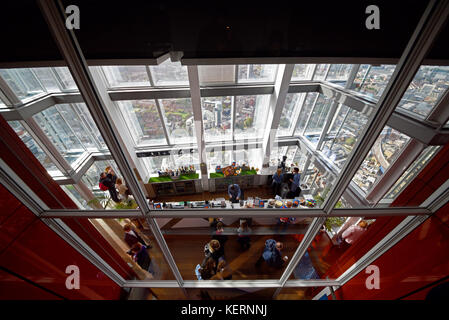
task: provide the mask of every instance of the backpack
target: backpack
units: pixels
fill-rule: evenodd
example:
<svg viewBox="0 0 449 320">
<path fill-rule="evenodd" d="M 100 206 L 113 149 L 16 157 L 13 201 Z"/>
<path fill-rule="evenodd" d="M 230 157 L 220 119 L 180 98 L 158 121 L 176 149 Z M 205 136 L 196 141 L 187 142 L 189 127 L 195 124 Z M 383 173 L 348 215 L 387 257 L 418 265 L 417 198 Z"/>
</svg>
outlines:
<svg viewBox="0 0 449 320">
<path fill-rule="evenodd" d="M 108 187 L 107 187 L 101 182 L 99 182 L 99 186 L 100 190 L 104 191 L 108 191 Z"/>
</svg>

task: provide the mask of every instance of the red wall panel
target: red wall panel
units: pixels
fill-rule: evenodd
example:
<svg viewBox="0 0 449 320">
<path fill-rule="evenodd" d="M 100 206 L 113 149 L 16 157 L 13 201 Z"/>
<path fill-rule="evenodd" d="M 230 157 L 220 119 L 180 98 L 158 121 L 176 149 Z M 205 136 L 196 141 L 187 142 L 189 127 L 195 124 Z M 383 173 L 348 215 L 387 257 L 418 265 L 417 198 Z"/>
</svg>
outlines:
<svg viewBox="0 0 449 320">
<path fill-rule="evenodd" d="M 397 299 L 405 296 L 409 299 L 423 299 L 430 289 L 420 290 L 449 275 L 449 203 L 441 208 L 422 224 L 393 247 L 372 263 L 380 268 L 380 289 L 368 290 L 365 285 L 366 278 L 370 275 L 361 272 L 336 292 L 338 299 Z M 398 197 L 392 205 L 396 206 L 408 206 L 419 205 L 441 186 L 441 184 L 449 179 L 449 144 L 445 146 L 418 175 L 413 181 Z M 369 229 L 358 242 L 366 241 L 369 234 Z M 392 226 L 385 226 L 385 230 L 393 229 Z"/>
</svg>

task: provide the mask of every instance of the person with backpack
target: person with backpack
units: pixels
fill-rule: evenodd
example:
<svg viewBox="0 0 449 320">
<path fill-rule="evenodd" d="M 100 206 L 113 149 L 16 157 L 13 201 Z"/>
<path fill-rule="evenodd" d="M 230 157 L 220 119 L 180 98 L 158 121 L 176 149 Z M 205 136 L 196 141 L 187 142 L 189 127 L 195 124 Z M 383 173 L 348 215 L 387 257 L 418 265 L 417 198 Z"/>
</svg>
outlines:
<svg viewBox="0 0 449 320">
<path fill-rule="evenodd" d="M 260 267 L 260 266 L 264 260 L 269 266 L 277 268 L 282 268 L 284 263 L 288 258 L 287 256 L 283 257 L 281 251 L 284 245 L 280 242 L 277 242 L 273 239 L 266 240 L 264 250 L 261 256 L 258 260 L 255 265 L 256 267 Z"/>
<path fill-rule="evenodd" d="M 122 201 L 118 198 L 117 192 L 115 188 L 115 183 L 109 178 L 105 172 L 100 173 L 99 188 L 103 191 L 104 191 L 108 190 L 111 198 L 114 202 L 118 203 Z"/>
</svg>

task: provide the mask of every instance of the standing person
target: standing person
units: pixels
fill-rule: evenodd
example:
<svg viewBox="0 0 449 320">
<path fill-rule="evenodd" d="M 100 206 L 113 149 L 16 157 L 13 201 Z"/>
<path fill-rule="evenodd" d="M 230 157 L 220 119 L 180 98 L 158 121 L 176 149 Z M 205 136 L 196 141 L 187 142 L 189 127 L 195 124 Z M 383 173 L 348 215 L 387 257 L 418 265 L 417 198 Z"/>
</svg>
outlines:
<svg viewBox="0 0 449 320">
<path fill-rule="evenodd" d="M 223 247 L 224 249 L 224 245 L 227 240 L 228 240 L 228 236 L 223 234 L 224 230 L 224 226 L 222 222 L 220 220 L 216 225 L 216 232 L 215 230 L 213 237 L 212 235 L 212 239 L 215 239 L 219 241 L 222 248 Z"/>
<path fill-rule="evenodd" d="M 119 198 L 122 200 L 128 200 L 128 189 L 126 185 L 123 182 L 121 178 L 117 178 L 115 186 L 118 191 L 119 195 Z"/>
<path fill-rule="evenodd" d="M 250 237 L 251 229 L 249 228 L 247 220 L 243 219 L 240 219 L 240 225 L 238 229 L 237 230 L 238 234 L 238 238 L 237 240 L 243 250 L 246 250 L 250 248 Z"/>
<path fill-rule="evenodd" d="M 284 175 L 282 174 L 282 170 L 280 167 L 272 177 L 272 187 L 274 195 L 274 196 L 279 195 L 280 195 L 281 184 L 283 183 Z"/>
<path fill-rule="evenodd" d="M 105 169 L 105 171 L 107 175 L 108 178 L 115 184 L 116 184 L 117 177 L 111 166 L 107 166 Z"/>
<path fill-rule="evenodd" d="M 207 280 L 214 276 L 216 274 L 217 264 L 215 260 L 211 257 L 209 257 L 204 261 L 202 265 L 197 265 L 195 269 L 195 273 L 197 276 L 198 280 Z"/>
<path fill-rule="evenodd" d="M 283 159 L 281 163 L 278 168 L 282 169 L 281 170 L 281 173 L 285 173 L 286 171 L 286 165 L 287 155 L 286 157 L 284 154 Z"/>
<path fill-rule="evenodd" d="M 124 239 L 127 244 L 131 249 L 136 243 L 140 243 L 148 248 L 151 248 L 151 246 L 146 244 L 145 242 L 139 235 L 131 226 L 131 224 L 127 224 L 123 227 L 124 233 L 125 231 Z M 127 253 L 131 254 L 131 250 Z"/>
<path fill-rule="evenodd" d="M 214 239 L 205 245 L 204 249 L 205 257 L 204 262 L 208 260 L 207 259 L 211 257 L 215 260 L 216 264 L 218 264 L 218 262 L 219 258 L 224 257 L 224 247 L 222 247 L 219 241 L 215 239 Z"/>
<path fill-rule="evenodd" d="M 295 167 L 293 172 L 294 174 L 293 179 L 290 179 L 291 185 L 291 192 L 294 198 L 295 197 L 299 196 L 299 195 L 301 191 L 300 186 L 300 177 L 299 168 Z"/>
<path fill-rule="evenodd" d="M 357 241 L 367 229 L 368 225 L 366 221 L 362 220 L 358 224 L 348 227 L 342 234 L 342 239 L 344 239 L 345 243 L 346 243 L 350 245 Z"/>
<path fill-rule="evenodd" d="M 264 260 L 270 267 L 281 268 L 284 263 L 288 258 L 287 256 L 283 257 L 281 251 L 284 245 L 280 242 L 277 242 L 273 239 L 268 239 L 265 243 L 264 251 L 261 256 L 258 260 L 254 266 L 259 267 Z"/>
<path fill-rule="evenodd" d="M 131 250 L 133 254 L 133 260 L 143 269 L 150 272 L 152 274 L 154 273 L 153 272 L 150 267 L 151 267 L 151 259 L 146 249 L 147 249 L 146 246 L 142 245 L 142 244 L 138 242 L 136 243 L 135 243 L 131 249 Z"/>
<path fill-rule="evenodd" d="M 218 264 L 216 270 L 217 268 L 216 274 L 210 279 L 215 280 L 231 280 L 232 278 L 232 270 L 229 266 L 224 259 L 221 259 Z"/>
<path fill-rule="evenodd" d="M 121 202 L 121 201 L 118 197 L 114 182 L 109 178 L 105 172 L 102 172 L 100 176 L 100 178 L 99 182 L 108 188 L 109 193 L 112 200 L 117 203 Z"/>
<path fill-rule="evenodd" d="M 238 184 L 230 184 L 228 187 L 228 193 L 231 202 L 235 203 L 239 202 L 240 199 L 241 201 L 241 190 Z"/>
</svg>

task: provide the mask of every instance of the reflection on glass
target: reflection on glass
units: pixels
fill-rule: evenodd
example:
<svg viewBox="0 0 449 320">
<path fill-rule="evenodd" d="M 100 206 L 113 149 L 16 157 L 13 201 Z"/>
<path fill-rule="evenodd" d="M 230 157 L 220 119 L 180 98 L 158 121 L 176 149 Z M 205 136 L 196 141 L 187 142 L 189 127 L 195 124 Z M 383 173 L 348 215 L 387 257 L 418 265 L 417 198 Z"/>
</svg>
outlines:
<svg viewBox="0 0 449 320">
<path fill-rule="evenodd" d="M 89 210 L 94 209 L 88 203 L 80 194 L 76 189 L 74 185 L 61 185 L 61 187 L 77 206 L 80 209 Z"/>
<path fill-rule="evenodd" d="M 288 146 L 283 146 L 285 147 L 273 147 L 271 151 L 270 156 L 269 163 L 270 167 L 279 167 L 283 159 L 283 156 L 285 156 L 287 151 Z"/>
<path fill-rule="evenodd" d="M 64 90 L 76 90 L 77 88 L 76 84 L 68 68 L 66 67 L 55 67 L 54 70 L 59 78 L 60 82 L 61 83 Z"/>
<path fill-rule="evenodd" d="M 21 68 L 16 69 L 0 69 L 0 75 L 21 101 L 26 101 L 35 96 L 46 92 L 31 69 Z"/>
<path fill-rule="evenodd" d="M 154 100 L 133 100 L 131 101 L 121 101 L 117 102 L 126 124 L 136 144 L 147 143 L 154 145 L 166 144 L 167 143 L 157 108 Z"/>
<path fill-rule="evenodd" d="M 378 66 L 368 65 L 362 65 L 360 68 L 354 81 L 354 90 L 361 92 L 373 98 L 377 101 L 379 99 L 388 83 L 395 69 L 395 65 L 382 65 Z"/>
<path fill-rule="evenodd" d="M 326 78 L 326 81 L 333 83 L 342 87 L 345 87 L 347 81 L 351 71 L 353 65 L 349 64 L 332 64 L 330 67 L 328 74 Z"/>
<path fill-rule="evenodd" d="M 267 118 L 267 114 L 269 106 L 269 95 L 260 95 L 254 96 L 237 96 L 235 103 L 236 112 L 235 119 L 235 139 L 250 138 L 260 138 L 264 133 L 264 129 Z"/>
<path fill-rule="evenodd" d="M 330 133 L 330 140 L 326 142 L 323 148 L 324 154 L 336 165 L 338 169 L 342 168 L 353 148 L 365 128 L 368 121 L 368 117 L 361 113 L 353 109 L 350 109 L 343 105 L 342 105 L 334 122 L 335 126 Z M 333 135 L 336 139 L 331 139 Z"/>
<path fill-rule="evenodd" d="M 429 146 L 422 151 L 420 155 L 410 166 L 402 175 L 385 196 L 384 199 L 395 199 L 405 188 L 419 173 L 427 164 L 440 149 L 440 146 Z"/>
<path fill-rule="evenodd" d="M 183 99 L 166 99 L 160 100 L 160 105 L 163 112 L 165 123 L 167 128 L 171 143 L 184 143 L 193 142 L 195 137 L 194 130 L 195 126 L 192 107 L 190 98 L 185 98 Z"/>
<path fill-rule="evenodd" d="M 216 167 L 219 166 L 223 168 L 224 167 L 231 165 L 234 160 L 233 152 L 232 150 L 228 150 L 222 151 L 221 148 L 218 150 L 212 150 L 211 152 L 207 152 L 206 154 L 208 166 L 208 171 L 211 173 L 215 172 Z"/>
<path fill-rule="evenodd" d="M 238 65 L 238 83 L 253 82 L 274 82 L 277 70 L 277 65 L 260 65 L 255 64 L 251 65 Z"/>
<path fill-rule="evenodd" d="M 111 167 L 114 171 L 117 178 L 123 178 L 118 169 L 116 165 L 114 160 L 103 160 L 101 161 L 95 161 L 82 177 L 81 181 L 90 189 L 98 201 L 94 202 L 100 202 L 102 207 L 106 209 L 115 209 L 116 203 L 111 200 L 108 191 L 104 191 L 100 190 L 99 185 L 100 174 L 105 171 L 106 167 Z M 125 180 L 124 182 L 125 186 L 126 184 Z"/>
<path fill-rule="evenodd" d="M 311 80 L 312 78 L 313 71 L 315 67 L 315 64 L 296 64 L 293 71 L 292 77 L 292 81 L 307 80 Z"/>
<path fill-rule="evenodd" d="M 56 78 L 54 71 L 53 70 L 57 68 L 51 69 L 53 68 L 33 68 L 32 70 L 39 80 L 40 82 L 45 88 L 47 92 L 59 92 L 62 90 L 61 89 Z"/>
<path fill-rule="evenodd" d="M 304 98 L 307 93 L 302 93 L 298 94 L 287 94 L 284 106 L 282 112 L 277 133 L 277 136 L 282 136 L 291 135 L 291 132 L 295 124 L 296 119 L 301 106 L 300 104 L 303 103 Z"/>
<path fill-rule="evenodd" d="M 178 85 L 189 85 L 188 79 L 187 66 L 182 66 L 180 62 L 172 62 L 168 59 L 161 64 L 156 66 L 150 66 L 151 76 L 155 86 Z"/>
<path fill-rule="evenodd" d="M 325 96 L 320 94 L 318 98 L 312 113 L 310 119 L 304 132 L 305 137 L 316 146 L 318 143 L 319 138 L 324 125 L 332 105 L 334 101 L 325 97 Z"/>
<path fill-rule="evenodd" d="M 322 168 L 321 169 L 312 162 L 311 163 L 307 171 L 301 173 L 301 181 L 302 187 L 301 196 L 307 199 L 315 200 L 317 208 L 322 206 L 332 186 L 336 179 L 336 177 L 329 172 Z"/>
<path fill-rule="evenodd" d="M 299 117 L 296 129 L 295 130 L 295 135 L 301 135 L 305 127 L 310 114 L 311 114 L 312 110 L 313 107 L 318 97 L 318 93 L 314 92 L 312 93 L 307 93 L 305 101 L 300 114 Z"/>
<path fill-rule="evenodd" d="M 201 85 L 227 84 L 234 84 L 236 79 L 235 78 L 235 73 L 236 65 L 198 65 L 199 80 Z"/>
<path fill-rule="evenodd" d="M 336 279 L 348 268 L 355 263 L 357 258 L 348 256 L 344 254 L 350 247 L 361 241 L 366 241 L 371 226 L 376 220 L 370 220 L 357 217 L 330 217 L 327 218 L 320 231 L 315 237 L 311 244 L 293 272 L 290 279 L 310 280 L 317 279 Z M 318 288 L 310 295 L 315 296 L 322 288 Z M 364 246 L 365 253 L 372 248 Z"/>
<path fill-rule="evenodd" d="M 33 118 L 55 146 L 63 157 L 65 158 L 67 162 L 73 166 L 74 162 L 87 150 L 80 141 L 77 135 L 64 119 L 58 109 L 54 106 L 34 115 Z"/>
<path fill-rule="evenodd" d="M 150 86 L 148 75 L 145 66 L 103 66 L 102 68 L 110 88 L 117 87 L 122 87 L 145 86 Z"/>
<path fill-rule="evenodd" d="M 232 101 L 233 97 L 229 96 L 223 97 L 214 97 L 202 98 L 202 102 L 203 124 L 205 133 L 205 137 L 206 141 L 213 141 L 226 139 L 230 139 L 232 134 Z"/>
<path fill-rule="evenodd" d="M 449 86 L 449 66 L 421 66 L 409 86 L 401 100 L 398 107 L 408 110 L 424 117 L 428 116 L 433 107 L 435 106 Z"/>
<path fill-rule="evenodd" d="M 21 125 L 19 121 L 10 121 L 9 124 L 14 130 L 23 142 L 39 161 L 44 167 L 47 171 L 52 177 L 60 177 L 64 175 L 57 168 L 50 158 L 39 146 L 36 142 L 30 135 L 25 128 Z"/>
<path fill-rule="evenodd" d="M 289 219 L 288 225 L 281 225 L 278 218 L 254 218 L 250 219 L 240 218 L 225 217 L 213 219 L 191 218 L 176 219 L 177 223 L 163 222 L 161 230 L 182 276 L 186 280 L 238 280 L 279 279 L 298 246 L 300 237 L 306 232 L 311 219 Z M 262 256 L 266 246 L 272 254 L 272 258 L 267 262 Z M 215 249 L 209 251 L 209 246 Z M 276 242 L 280 243 L 277 249 Z"/>
<path fill-rule="evenodd" d="M 234 156 L 233 161 L 235 161 L 237 165 L 241 165 L 245 164 L 251 168 L 252 167 L 256 168 L 260 168 L 262 163 L 262 149 L 260 148 L 242 149 L 237 148 L 234 153 Z"/>
<path fill-rule="evenodd" d="M 363 191 L 368 192 L 379 178 L 397 157 L 410 139 L 409 137 L 387 126 L 386 126 L 378 138 L 357 172 L 351 180 L 358 185 Z"/>
<path fill-rule="evenodd" d="M 330 65 L 328 64 L 318 64 L 316 67 L 315 73 L 313 79 L 314 80 L 324 80 L 329 69 Z"/>
</svg>

